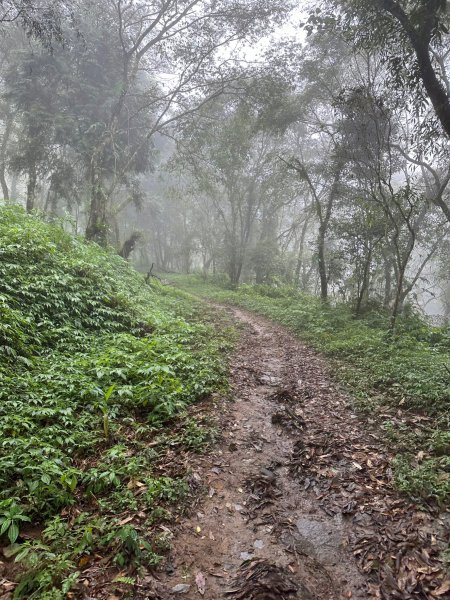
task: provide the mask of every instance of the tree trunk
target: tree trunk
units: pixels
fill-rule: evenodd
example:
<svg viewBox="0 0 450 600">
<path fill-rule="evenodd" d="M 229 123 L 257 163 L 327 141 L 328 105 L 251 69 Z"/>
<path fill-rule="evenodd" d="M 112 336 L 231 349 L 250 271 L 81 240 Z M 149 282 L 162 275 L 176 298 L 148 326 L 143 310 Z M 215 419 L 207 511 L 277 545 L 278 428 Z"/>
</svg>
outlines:
<svg viewBox="0 0 450 600">
<path fill-rule="evenodd" d="M 397 1 L 393 0 L 379 0 L 381 6 L 395 18 L 401 25 L 408 37 L 414 50 L 418 62 L 420 77 L 424 87 L 432 103 L 434 110 L 446 133 L 450 138 L 450 104 L 448 94 L 438 77 L 432 63 L 429 47 L 431 34 L 431 29 L 428 23 L 424 22 L 419 25 L 422 29 L 414 27 L 406 13 Z M 427 20 L 437 14 L 439 1 L 434 0 L 433 3 L 429 0 L 430 6 Z M 428 31 L 424 31 L 424 26 L 428 28 Z"/>
<path fill-rule="evenodd" d="M 138 241 L 140 240 L 141 236 L 141 232 L 133 232 L 130 237 L 126 240 L 122 246 L 121 250 L 119 251 L 119 255 L 125 259 L 128 260 L 129 257 L 134 250 Z"/>
<path fill-rule="evenodd" d="M 231 249 L 229 266 L 228 273 L 230 280 L 231 287 L 234 289 L 238 286 L 240 280 L 242 269 L 242 259 L 239 255 L 238 250 L 234 245 Z"/>
<path fill-rule="evenodd" d="M 306 236 L 307 231 L 309 222 L 309 214 L 305 219 L 302 228 L 297 259 L 297 262 L 295 272 L 294 281 L 297 288 L 300 282 L 300 274 L 301 274 L 304 262 L 304 248 Z"/>
<path fill-rule="evenodd" d="M 323 302 L 328 302 L 328 282 L 326 265 L 325 252 L 325 236 L 326 234 L 325 227 L 321 225 L 319 228 L 318 243 L 318 267 L 320 283 L 320 288 L 321 292 L 320 295 Z"/>
<path fill-rule="evenodd" d="M 389 308 L 391 303 L 392 293 L 392 261 L 390 257 L 383 251 L 384 283 L 384 289 L 383 306 L 387 311 Z"/>
<path fill-rule="evenodd" d="M 418 60 L 421 78 L 424 86 L 432 103 L 437 116 L 449 138 L 450 136 L 450 100 L 446 91 L 440 82 L 434 70 L 431 60 L 428 48 L 422 45 L 415 48 L 416 54 Z"/>
<path fill-rule="evenodd" d="M 203 258 L 202 275 L 204 280 L 206 281 L 209 269 L 213 261 L 213 257 L 211 255 L 211 257 L 207 259 L 205 254 L 205 256 Z"/>
<path fill-rule="evenodd" d="M 0 165 L 0 183 L 2 191 L 3 198 L 8 204 L 10 199 L 8 186 L 5 177 L 5 168 L 4 163 Z"/>
<path fill-rule="evenodd" d="M 10 199 L 13 201 L 16 197 L 17 193 L 18 175 L 17 173 L 13 173 L 12 175 L 11 186 L 10 195 Z"/>
<path fill-rule="evenodd" d="M 35 206 L 36 191 L 37 177 L 36 168 L 34 165 L 30 170 L 28 176 L 27 188 L 26 207 L 27 212 L 29 213 L 33 210 Z"/>
<path fill-rule="evenodd" d="M 107 219 L 106 215 L 107 207 L 107 201 L 99 178 L 97 174 L 93 173 L 91 177 L 91 203 L 89 212 L 88 223 L 86 229 L 86 239 L 97 242 L 100 246 L 106 246 L 107 240 Z"/>
<path fill-rule="evenodd" d="M 391 332 L 395 330 L 397 320 L 401 305 L 402 298 L 403 284 L 405 272 L 406 267 L 402 266 L 399 271 L 399 275 L 397 283 L 396 290 L 393 307 L 392 309 L 389 328 Z"/>
<path fill-rule="evenodd" d="M 6 172 L 6 157 L 8 144 L 10 136 L 12 131 L 14 119 L 12 114 L 8 114 L 6 120 L 5 129 L 3 134 L 2 139 L 0 150 L 0 183 L 4 201 L 9 202 L 10 198 L 9 191 L 5 176 Z"/>
<path fill-rule="evenodd" d="M 356 316 L 360 316 L 363 303 L 367 295 L 369 287 L 370 273 L 370 269 L 372 262 L 372 249 L 370 246 L 365 262 L 363 272 L 363 278 L 361 288 L 358 295 L 356 308 L 355 312 Z"/>
</svg>

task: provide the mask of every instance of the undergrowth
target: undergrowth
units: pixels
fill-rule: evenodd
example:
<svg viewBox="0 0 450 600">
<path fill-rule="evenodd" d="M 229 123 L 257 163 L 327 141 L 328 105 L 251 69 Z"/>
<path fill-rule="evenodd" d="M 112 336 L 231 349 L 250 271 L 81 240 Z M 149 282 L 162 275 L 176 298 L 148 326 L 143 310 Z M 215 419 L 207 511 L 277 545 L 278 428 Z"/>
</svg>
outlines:
<svg viewBox="0 0 450 600">
<path fill-rule="evenodd" d="M 185 472 L 177 468 L 170 472 L 161 467 L 169 440 L 183 448 L 197 451 L 208 443 L 211 429 L 189 416 L 188 406 L 226 385 L 225 352 L 228 340 L 197 321 L 198 304 L 186 294 L 151 281 L 151 286 L 119 256 L 65 233 L 61 227 L 44 223 L 16 208 L 0 208 L 0 534 L 3 547 L 9 544 L 8 557 L 22 563 L 22 574 L 13 597 L 63 599 L 100 552 L 118 567 L 157 564 L 168 543 L 153 533 L 154 525 L 170 517 L 171 506 L 180 507 L 189 490 Z M 127 511 L 136 517 L 127 521 Z M 30 528 L 41 533 L 29 535 Z"/>
<path fill-rule="evenodd" d="M 437 501 L 444 504 L 450 497 L 450 435 L 449 431 L 450 399 L 450 331 L 448 327 L 432 327 L 418 315 L 411 314 L 401 317 L 394 337 L 388 333 L 388 316 L 381 310 L 371 310 L 357 320 L 348 305 L 325 305 L 316 298 L 304 295 L 289 287 L 241 285 L 236 292 L 197 276 L 170 276 L 178 286 L 195 294 L 220 301 L 235 304 L 268 317 L 286 326 L 319 351 L 330 358 L 337 378 L 351 393 L 356 408 L 368 414 L 377 411 L 385 421 L 384 433 L 389 444 L 397 448 L 398 455 L 393 465 L 395 481 L 399 489 L 418 501 Z"/>
</svg>

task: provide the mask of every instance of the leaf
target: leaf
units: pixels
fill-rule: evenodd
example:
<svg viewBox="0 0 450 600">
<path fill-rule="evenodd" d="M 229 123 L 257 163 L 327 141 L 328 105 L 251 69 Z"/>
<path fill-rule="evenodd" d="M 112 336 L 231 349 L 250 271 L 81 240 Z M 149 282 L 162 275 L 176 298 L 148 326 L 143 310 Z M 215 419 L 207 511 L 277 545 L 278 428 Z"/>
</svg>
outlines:
<svg viewBox="0 0 450 600">
<path fill-rule="evenodd" d="M 86 567 L 89 563 L 90 561 L 90 557 L 85 555 L 86 556 L 82 556 L 79 561 L 78 564 L 79 567 L 82 568 Z"/>
<path fill-rule="evenodd" d="M 12 545 L 15 541 L 16 541 L 19 535 L 19 528 L 16 523 L 12 522 L 10 526 L 8 532 L 8 537 Z"/>
<path fill-rule="evenodd" d="M 439 596 L 441 596 L 450 590 L 450 577 L 449 577 L 444 580 L 444 581 L 439 588 L 434 591 L 434 595 Z"/>
<path fill-rule="evenodd" d="M 9 519 L 5 519 L 2 524 L 0 531 L 0 535 L 4 534 L 11 524 L 11 520 Z"/>
<path fill-rule="evenodd" d="M 105 401 L 108 401 L 112 394 L 116 386 L 116 384 L 112 384 L 105 393 L 104 398 Z"/>
<path fill-rule="evenodd" d="M 51 479 L 49 475 L 44 473 L 41 477 L 41 480 L 44 484 L 49 485 L 51 481 Z"/>
<path fill-rule="evenodd" d="M 205 578 L 202 572 L 200 571 L 199 571 L 196 576 L 195 580 L 196 586 L 197 584 L 198 591 L 202 596 L 205 594 L 206 582 Z"/>
</svg>

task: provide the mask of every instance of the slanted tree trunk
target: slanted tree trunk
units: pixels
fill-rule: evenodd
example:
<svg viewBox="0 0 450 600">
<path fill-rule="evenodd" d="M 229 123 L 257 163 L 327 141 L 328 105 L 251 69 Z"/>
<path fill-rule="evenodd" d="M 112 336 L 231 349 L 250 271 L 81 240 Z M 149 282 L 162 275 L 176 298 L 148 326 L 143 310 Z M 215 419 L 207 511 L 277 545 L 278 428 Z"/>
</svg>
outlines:
<svg viewBox="0 0 450 600">
<path fill-rule="evenodd" d="M 446 134 L 450 137 L 450 104 L 448 94 L 438 77 L 433 65 L 430 54 L 431 37 L 435 19 L 442 6 L 442 0 L 428 0 L 427 12 L 417 25 L 413 24 L 408 15 L 397 0 L 377 0 L 378 4 L 398 21 L 409 39 L 416 56 L 419 69 L 420 78 L 433 106 L 435 112 Z"/>
</svg>

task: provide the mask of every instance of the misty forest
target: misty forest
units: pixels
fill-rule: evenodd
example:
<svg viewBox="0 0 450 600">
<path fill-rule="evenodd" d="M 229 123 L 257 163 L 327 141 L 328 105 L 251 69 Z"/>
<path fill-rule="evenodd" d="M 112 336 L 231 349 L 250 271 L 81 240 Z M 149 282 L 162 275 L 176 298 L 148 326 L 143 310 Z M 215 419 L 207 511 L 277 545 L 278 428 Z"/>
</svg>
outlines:
<svg viewBox="0 0 450 600">
<path fill-rule="evenodd" d="M 450 9 L 444 0 L 0 0 L 0 599 L 99 600 L 193 598 L 243 600 L 450 599 Z"/>
</svg>

